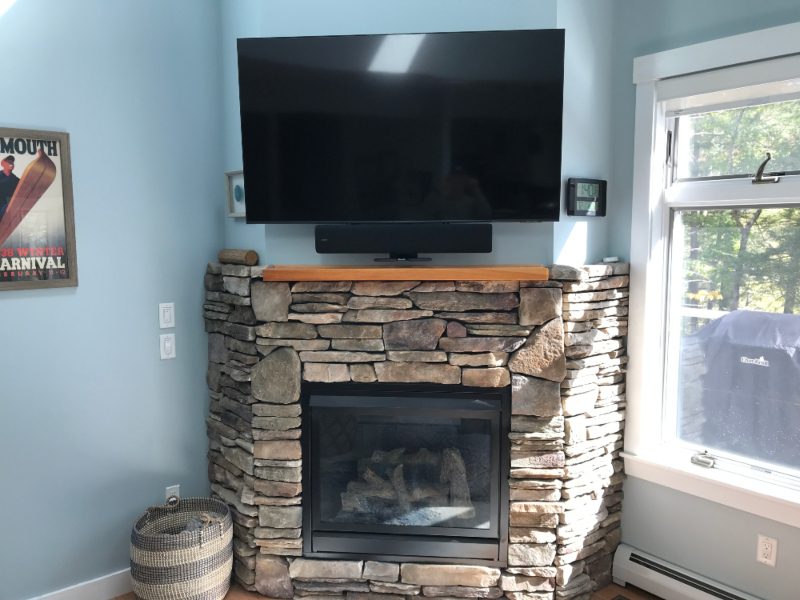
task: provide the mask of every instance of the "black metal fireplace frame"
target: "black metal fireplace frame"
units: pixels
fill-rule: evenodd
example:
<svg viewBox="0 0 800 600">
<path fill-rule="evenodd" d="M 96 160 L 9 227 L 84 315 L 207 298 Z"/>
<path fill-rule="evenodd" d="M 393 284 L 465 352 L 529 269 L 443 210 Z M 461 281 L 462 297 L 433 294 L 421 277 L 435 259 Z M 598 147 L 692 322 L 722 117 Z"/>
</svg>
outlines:
<svg viewBox="0 0 800 600">
<path fill-rule="evenodd" d="M 510 467 L 510 446 L 509 442 L 511 394 L 510 387 L 492 388 L 429 384 L 344 384 L 304 382 L 301 397 L 303 412 L 303 556 L 332 559 L 375 559 L 379 560 L 473 564 L 503 567 L 507 565 L 509 506 L 508 474 Z M 426 414 L 488 418 L 492 424 L 491 455 L 497 458 L 498 469 L 492 475 L 490 509 L 494 521 L 489 530 L 400 526 L 361 526 L 353 524 L 330 527 L 321 522 L 315 501 L 319 499 L 319 478 L 312 478 L 312 472 L 319 472 L 319 459 L 312 450 L 315 443 L 312 424 L 311 396 L 325 398 L 320 408 L 352 408 L 352 397 L 369 396 L 378 399 L 372 406 L 353 409 L 362 414 L 382 414 L 388 409 L 400 413 L 409 411 L 409 399 L 424 399 Z"/>
</svg>

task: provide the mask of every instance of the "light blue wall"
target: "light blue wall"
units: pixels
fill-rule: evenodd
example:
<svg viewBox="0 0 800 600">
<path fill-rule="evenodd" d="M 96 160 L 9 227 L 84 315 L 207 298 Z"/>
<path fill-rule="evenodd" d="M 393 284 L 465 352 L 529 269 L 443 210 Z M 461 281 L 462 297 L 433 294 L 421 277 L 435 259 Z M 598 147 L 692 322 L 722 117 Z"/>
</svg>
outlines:
<svg viewBox="0 0 800 600">
<path fill-rule="evenodd" d="M 767 519 L 761 518 L 645 481 L 629 477 L 625 482 L 622 525 L 624 542 L 666 560 L 766 600 L 797 600 L 800 596 L 800 575 L 798 571 L 800 552 L 800 530 Z M 775 569 L 755 562 L 757 534 L 762 534 L 778 539 L 777 563 Z"/>
<path fill-rule="evenodd" d="M 204 380 L 207 344 L 201 313 L 203 271 L 222 243 L 224 194 L 222 184 L 218 33 L 219 4 L 213 0 L 69 0 L 19 0 L 0 20 L 0 52 L 3 62 L 0 90 L 0 125 L 66 131 L 70 134 L 80 286 L 72 289 L 0 292 L 0 599 L 15 600 L 30 597 L 123 569 L 128 565 L 128 538 L 134 519 L 149 505 L 162 502 L 166 484 L 181 483 L 183 496 L 207 494 L 205 416 L 208 400 Z M 174 300 L 177 312 L 177 360 L 159 361 L 157 303 Z"/>
<path fill-rule="evenodd" d="M 481 0 L 383 0 L 343 0 L 337 3 L 326 0 L 228 0 L 223 4 L 222 39 L 225 141 L 225 162 L 229 170 L 242 168 L 235 46 L 237 37 L 405 32 L 420 32 L 536 28 L 556 27 L 556 0 L 505 0 L 498 4 Z M 226 219 L 225 233 L 227 246 L 253 248 L 259 252 L 262 263 L 354 264 L 364 262 L 364 256 L 334 255 L 321 256 L 314 252 L 313 225 L 246 225 L 243 219 Z M 487 255 L 434 255 L 438 264 L 549 263 L 552 255 L 553 224 L 495 224 L 494 229 L 494 252 Z"/>
<path fill-rule="evenodd" d="M 612 43 L 615 31 L 614 0 L 557 0 L 557 27 L 565 29 L 566 36 L 562 159 L 562 175 L 565 183 L 569 177 L 582 177 L 608 180 L 612 173 L 612 154 L 608 151 L 611 132 L 611 103 Z M 553 263 L 579 265 L 600 260 L 607 255 L 607 240 L 608 218 L 576 217 L 567 216 L 562 197 L 561 208 L 561 220 L 554 225 Z"/>
<path fill-rule="evenodd" d="M 800 596 L 800 577 L 797 570 L 797 558 L 800 554 L 800 530 L 737 511 L 688 495 L 628 477 L 624 486 L 623 541 L 707 576 L 770 600 L 794 600 Z M 671 0 L 616 0 L 614 19 L 617 24 L 614 53 L 611 151 L 614 155 L 614 174 L 610 181 L 609 234 L 609 253 L 629 258 L 631 195 L 633 168 L 634 105 L 635 91 L 632 82 L 633 57 L 800 20 L 800 4 L 795 0 Z M 756 533 L 771 535 L 779 539 L 778 566 L 774 569 L 755 563 Z"/>
</svg>

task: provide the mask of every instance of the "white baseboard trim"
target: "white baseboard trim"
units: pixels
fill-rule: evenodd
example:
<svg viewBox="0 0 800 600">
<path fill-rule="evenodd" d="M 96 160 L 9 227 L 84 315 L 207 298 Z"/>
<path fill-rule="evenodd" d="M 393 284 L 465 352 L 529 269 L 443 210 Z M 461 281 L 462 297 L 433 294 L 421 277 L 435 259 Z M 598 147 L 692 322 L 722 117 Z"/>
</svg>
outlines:
<svg viewBox="0 0 800 600">
<path fill-rule="evenodd" d="M 122 570 L 46 594 L 29 599 L 32 600 L 109 600 L 115 597 L 132 591 L 130 576 L 130 568 Z"/>
</svg>

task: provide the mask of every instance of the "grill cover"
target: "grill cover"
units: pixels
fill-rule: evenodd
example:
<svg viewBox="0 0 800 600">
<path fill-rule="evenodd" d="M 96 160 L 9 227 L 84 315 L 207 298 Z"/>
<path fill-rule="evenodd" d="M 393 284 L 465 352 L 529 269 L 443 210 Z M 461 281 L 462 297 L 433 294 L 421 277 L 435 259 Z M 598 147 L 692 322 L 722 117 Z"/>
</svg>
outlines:
<svg viewBox="0 0 800 600">
<path fill-rule="evenodd" d="M 702 403 L 705 415 L 703 430 L 703 443 L 715 448 L 742 454 L 769 462 L 800 468 L 800 315 L 738 310 L 712 321 L 692 336 L 701 350 L 704 363 L 704 374 L 698 381 L 702 387 Z"/>
</svg>

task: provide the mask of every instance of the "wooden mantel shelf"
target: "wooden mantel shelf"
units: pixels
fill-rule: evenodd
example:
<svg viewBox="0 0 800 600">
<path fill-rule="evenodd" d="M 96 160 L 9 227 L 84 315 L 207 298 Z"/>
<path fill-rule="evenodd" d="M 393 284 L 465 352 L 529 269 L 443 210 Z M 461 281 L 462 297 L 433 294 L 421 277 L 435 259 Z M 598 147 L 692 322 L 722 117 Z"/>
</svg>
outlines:
<svg viewBox="0 0 800 600">
<path fill-rule="evenodd" d="M 341 266 L 301 265 L 269 265 L 263 269 L 263 281 L 284 282 L 315 281 L 444 281 L 450 280 L 467 281 L 546 281 L 550 274 L 546 267 L 538 265 L 490 265 L 468 266 Z"/>
</svg>

